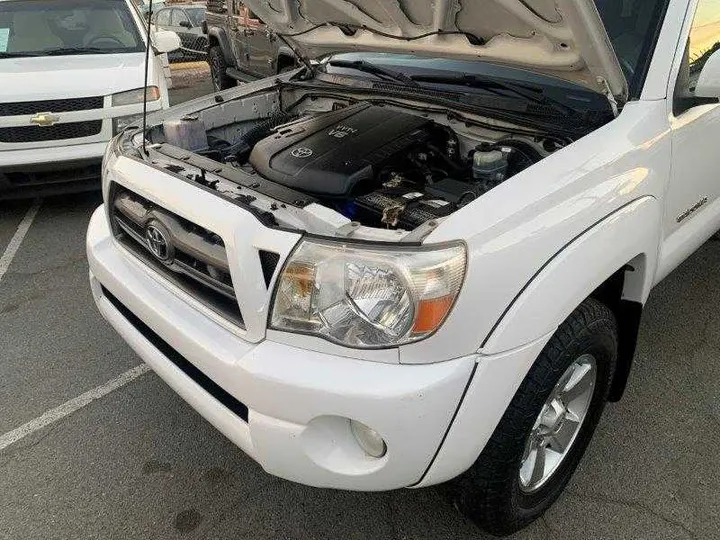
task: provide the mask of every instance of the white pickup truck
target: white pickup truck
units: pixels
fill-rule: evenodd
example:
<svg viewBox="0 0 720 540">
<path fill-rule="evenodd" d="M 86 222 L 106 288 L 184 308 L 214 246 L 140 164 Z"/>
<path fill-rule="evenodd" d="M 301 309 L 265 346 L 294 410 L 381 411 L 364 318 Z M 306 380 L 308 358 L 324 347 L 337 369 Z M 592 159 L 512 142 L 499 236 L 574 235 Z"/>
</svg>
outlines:
<svg viewBox="0 0 720 540">
<path fill-rule="evenodd" d="M 187 103 L 154 120 L 145 132 L 130 129 L 112 141 L 103 163 L 104 205 L 93 215 L 86 238 L 92 290 L 101 313 L 145 361 L 194 408 L 271 474 L 310 485 L 352 490 L 384 490 L 446 483 L 457 507 L 493 534 L 509 534 L 535 519 L 555 501 L 579 463 L 607 402 L 619 400 L 628 381 L 642 311 L 651 289 L 720 228 L 720 6 L 716 0 L 493 0 L 483 1 L 305 0 L 245 1 L 303 59 L 304 68 Z"/>
<path fill-rule="evenodd" d="M 0 0 L 0 199 L 98 188 L 101 159 L 108 142 L 112 137 L 137 120 L 142 112 L 145 78 L 146 33 L 142 19 L 130 0 Z M 153 35 L 153 53 L 149 58 L 148 110 L 153 111 L 169 107 L 167 84 L 159 54 L 180 48 L 179 38 L 174 32 L 158 32 Z"/>
</svg>

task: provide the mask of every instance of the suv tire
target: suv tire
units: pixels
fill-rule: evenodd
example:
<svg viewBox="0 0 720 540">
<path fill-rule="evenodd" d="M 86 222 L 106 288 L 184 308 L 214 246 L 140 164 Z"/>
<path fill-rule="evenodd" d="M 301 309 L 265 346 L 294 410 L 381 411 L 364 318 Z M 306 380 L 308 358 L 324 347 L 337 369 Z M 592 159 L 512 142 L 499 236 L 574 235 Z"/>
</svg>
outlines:
<svg viewBox="0 0 720 540">
<path fill-rule="evenodd" d="M 208 62 L 210 67 L 212 83 L 215 91 L 221 91 L 236 86 L 237 82 L 226 74 L 226 70 L 228 66 L 225 60 L 224 54 L 221 48 L 217 45 L 211 47 L 208 52 Z"/>
<path fill-rule="evenodd" d="M 558 498 L 580 461 L 599 421 L 607 399 L 616 364 L 618 341 L 617 323 L 613 314 L 605 305 L 593 299 L 586 299 L 563 323 L 545 347 L 525 378 L 488 443 L 475 463 L 468 471 L 443 488 L 458 509 L 486 531 L 501 536 L 516 532 L 542 515 Z M 562 438 L 565 450 L 560 459 L 556 451 L 563 448 Z M 581 418 L 575 415 L 583 405 Z"/>
</svg>

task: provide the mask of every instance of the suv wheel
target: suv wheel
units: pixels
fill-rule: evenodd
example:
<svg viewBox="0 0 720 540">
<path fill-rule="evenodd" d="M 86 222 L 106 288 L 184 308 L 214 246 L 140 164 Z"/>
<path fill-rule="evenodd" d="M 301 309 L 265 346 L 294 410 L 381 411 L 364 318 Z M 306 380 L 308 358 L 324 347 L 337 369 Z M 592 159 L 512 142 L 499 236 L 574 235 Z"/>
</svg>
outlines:
<svg viewBox="0 0 720 540">
<path fill-rule="evenodd" d="M 215 91 L 225 90 L 236 85 L 236 81 L 226 74 L 227 66 L 224 55 L 221 48 L 218 46 L 212 46 L 208 52 L 208 62 L 210 66 L 212 82 Z"/>
<path fill-rule="evenodd" d="M 482 528 L 496 535 L 506 535 L 517 531 L 542 515 L 559 496 L 579 463 L 599 421 L 607 398 L 615 368 L 618 342 L 617 326 L 613 313 L 603 304 L 591 298 L 582 303 L 560 327 L 528 373 L 491 438 L 474 465 L 463 475 L 449 484 L 446 489 L 456 506 Z"/>
</svg>

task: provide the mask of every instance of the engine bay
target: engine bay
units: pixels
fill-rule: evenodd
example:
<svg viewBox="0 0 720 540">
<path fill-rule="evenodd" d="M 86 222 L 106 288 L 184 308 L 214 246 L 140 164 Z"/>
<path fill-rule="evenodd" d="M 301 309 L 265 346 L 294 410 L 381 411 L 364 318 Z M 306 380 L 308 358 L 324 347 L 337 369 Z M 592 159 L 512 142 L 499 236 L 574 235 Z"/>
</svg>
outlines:
<svg viewBox="0 0 720 540">
<path fill-rule="evenodd" d="M 572 141 L 552 135 L 515 133 L 484 129 L 477 132 L 467 129 L 460 133 L 449 125 L 421 112 L 362 101 L 324 100 L 305 107 L 275 108 L 266 115 L 253 119 L 222 124 L 213 116 L 204 117 L 203 112 L 166 121 L 156 128 L 153 141 L 187 150 L 228 167 L 248 179 L 243 185 L 262 192 L 262 186 L 303 195 L 309 201 L 315 201 L 353 223 L 372 228 L 408 231 L 445 218 Z M 207 182 L 204 170 L 200 182 L 216 187 L 218 182 Z"/>
</svg>

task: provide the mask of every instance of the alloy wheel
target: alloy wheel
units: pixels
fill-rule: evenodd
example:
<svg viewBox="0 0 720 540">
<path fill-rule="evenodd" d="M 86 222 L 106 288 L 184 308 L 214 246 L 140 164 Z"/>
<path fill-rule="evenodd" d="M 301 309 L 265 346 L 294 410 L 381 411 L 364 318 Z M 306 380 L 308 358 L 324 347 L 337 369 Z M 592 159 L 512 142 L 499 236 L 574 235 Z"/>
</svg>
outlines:
<svg viewBox="0 0 720 540">
<path fill-rule="evenodd" d="M 519 473 L 519 482 L 522 491 L 528 493 L 535 492 L 544 486 L 567 456 L 581 429 L 591 403 L 597 377 L 597 367 L 595 358 L 588 353 L 574 361 L 562 376 L 550 395 L 537 418 L 526 443 Z"/>
</svg>

